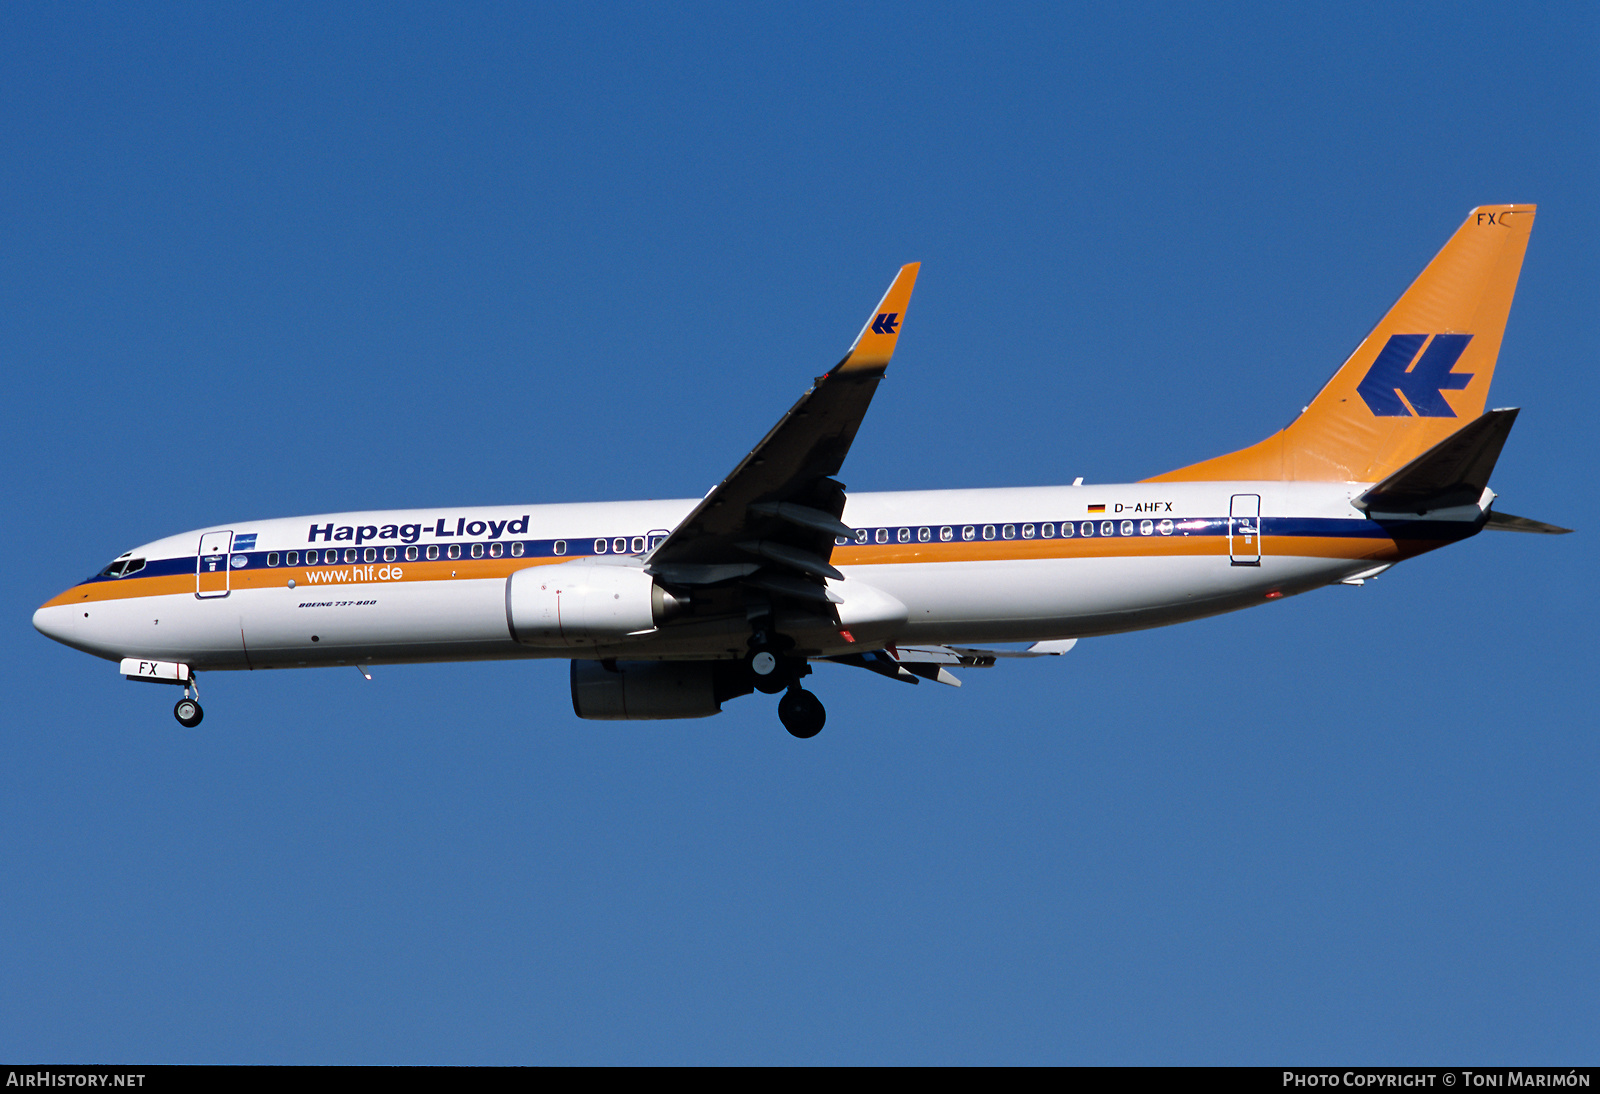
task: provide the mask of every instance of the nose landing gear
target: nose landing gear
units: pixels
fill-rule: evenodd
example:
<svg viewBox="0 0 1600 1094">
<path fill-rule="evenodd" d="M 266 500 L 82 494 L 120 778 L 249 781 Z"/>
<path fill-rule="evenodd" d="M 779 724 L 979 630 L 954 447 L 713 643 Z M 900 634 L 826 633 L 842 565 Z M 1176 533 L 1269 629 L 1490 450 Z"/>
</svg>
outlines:
<svg viewBox="0 0 1600 1094">
<path fill-rule="evenodd" d="M 203 710 L 198 700 L 198 685 L 192 672 L 184 686 L 184 695 L 174 706 L 174 715 L 179 724 L 186 728 L 193 728 L 199 725 L 203 718 Z"/>
</svg>

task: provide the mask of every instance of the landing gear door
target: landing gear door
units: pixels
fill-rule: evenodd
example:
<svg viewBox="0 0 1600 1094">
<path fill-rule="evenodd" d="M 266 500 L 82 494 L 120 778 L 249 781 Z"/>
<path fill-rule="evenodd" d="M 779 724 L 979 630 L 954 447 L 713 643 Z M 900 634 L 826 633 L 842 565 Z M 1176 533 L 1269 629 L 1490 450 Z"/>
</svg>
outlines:
<svg viewBox="0 0 1600 1094">
<path fill-rule="evenodd" d="M 226 597 L 229 592 L 229 554 L 233 533 L 229 531 L 216 531 L 203 534 L 200 541 L 197 562 L 197 597 L 203 598 Z"/>
<path fill-rule="evenodd" d="M 1232 496 L 1230 504 L 1229 535 L 1229 546 L 1232 566 L 1259 566 L 1261 558 L 1260 533 L 1260 496 L 1253 494 L 1238 494 Z"/>
</svg>

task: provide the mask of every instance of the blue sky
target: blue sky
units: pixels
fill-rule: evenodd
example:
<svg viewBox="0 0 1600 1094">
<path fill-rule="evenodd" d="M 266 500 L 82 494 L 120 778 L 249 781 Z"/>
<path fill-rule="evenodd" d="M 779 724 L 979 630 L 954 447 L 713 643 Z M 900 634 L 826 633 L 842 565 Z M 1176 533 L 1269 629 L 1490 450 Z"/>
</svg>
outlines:
<svg viewBox="0 0 1600 1094">
<path fill-rule="evenodd" d="M 1600 1026 L 1600 757 L 1595 710 L 1594 440 L 1600 39 L 1591 5 L 1330 5 L 633 7 L 10 4 L 0 14 L 0 358 L 6 366 L 3 668 L 11 710 L 0 744 L 0 1058 L 187 1062 L 1594 1063 Z M 1525 407 L 1493 482 L 1507 511 L 1579 528 L 1563 539 L 1487 534 L 1379 578 L 1181 627 L 1082 642 L 1066 659 L 967 672 L 959 692 L 824 667 L 812 679 L 831 716 L 816 740 L 790 739 L 760 695 L 703 722 L 611 724 L 573 718 L 563 662 L 209 675 L 200 729 L 177 728 L 168 696 L 33 632 L 33 608 L 134 544 L 205 524 L 337 509 L 696 496 L 718 480 L 848 342 L 900 263 L 925 263 L 896 358 L 841 476 L 855 490 L 1127 481 L 1245 445 L 1293 416 L 1477 203 L 1540 204 L 1490 403 Z"/>
</svg>

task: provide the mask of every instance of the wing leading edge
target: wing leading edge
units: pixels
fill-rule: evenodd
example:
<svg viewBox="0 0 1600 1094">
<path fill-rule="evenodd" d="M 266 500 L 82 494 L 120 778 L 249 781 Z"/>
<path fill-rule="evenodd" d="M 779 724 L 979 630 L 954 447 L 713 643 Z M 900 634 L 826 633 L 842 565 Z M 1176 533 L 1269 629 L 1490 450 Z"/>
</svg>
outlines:
<svg viewBox="0 0 1600 1094">
<path fill-rule="evenodd" d="M 813 385 L 754 448 L 648 556 L 647 568 L 669 584 L 700 585 L 736 580 L 770 595 L 823 603 L 836 600 L 823 581 L 842 576 L 829 562 L 835 538 L 850 533 L 840 520 L 845 504 L 845 487 L 835 479 L 893 353 L 921 263 L 910 263 L 902 268 L 843 359 Z"/>
</svg>

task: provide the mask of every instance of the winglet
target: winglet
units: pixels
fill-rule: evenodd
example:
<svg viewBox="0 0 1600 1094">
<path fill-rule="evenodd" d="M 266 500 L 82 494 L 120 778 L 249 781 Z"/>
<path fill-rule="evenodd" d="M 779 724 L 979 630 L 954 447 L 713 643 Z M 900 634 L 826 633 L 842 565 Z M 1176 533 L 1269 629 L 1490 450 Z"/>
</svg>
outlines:
<svg viewBox="0 0 1600 1094">
<path fill-rule="evenodd" d="M 846 357 L 834 368 L 833 373 L 882 373 L 893 355 L 899 332 L 920 267 L 920 261 L 903 266 L 874 312 L 862 329 Z"/>
</svg>

